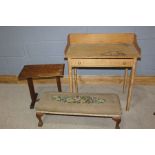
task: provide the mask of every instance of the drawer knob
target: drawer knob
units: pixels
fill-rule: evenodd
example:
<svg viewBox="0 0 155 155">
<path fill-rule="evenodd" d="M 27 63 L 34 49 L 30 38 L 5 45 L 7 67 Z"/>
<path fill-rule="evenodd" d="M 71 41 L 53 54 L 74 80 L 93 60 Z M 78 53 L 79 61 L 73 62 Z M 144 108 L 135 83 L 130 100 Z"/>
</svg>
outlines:
<svg viewBox="0 0 155 155">
<path fill-rule="evenodd" d="M 82 63 L 79 61 L 78 64 L 79 65 Z"/>
<path fill-rule="evenodd" d="M 126 62 L 123 62 L 123 65 L 126 65 Z"/>
</svg>

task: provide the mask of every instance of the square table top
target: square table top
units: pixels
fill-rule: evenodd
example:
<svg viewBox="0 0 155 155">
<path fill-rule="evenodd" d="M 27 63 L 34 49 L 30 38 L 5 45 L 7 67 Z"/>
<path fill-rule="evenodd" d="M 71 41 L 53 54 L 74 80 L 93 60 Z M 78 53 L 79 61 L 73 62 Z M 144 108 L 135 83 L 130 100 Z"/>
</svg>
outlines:
<svg viewBox="0 0 155 155">
<path fill-rule="evenodd" d="M 64 74 L 64 64 L 38 64 L 36 65 L 25 65 L 21 71 L 18 77 L 20 81 L 21 80 L 24 80 L 30 78 L 46 78 L 50 77 L 63 76 Z"/>
</svg>

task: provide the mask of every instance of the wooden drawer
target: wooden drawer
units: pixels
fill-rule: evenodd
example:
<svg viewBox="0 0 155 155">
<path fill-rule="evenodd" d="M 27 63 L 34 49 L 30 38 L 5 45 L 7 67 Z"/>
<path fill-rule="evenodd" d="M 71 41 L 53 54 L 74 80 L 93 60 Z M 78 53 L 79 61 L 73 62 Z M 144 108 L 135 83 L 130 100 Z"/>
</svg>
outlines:
<svg viewBox="0 0 155 155">
<path fill-rule="evenodd" d="M 70 59 L 70 63 L 72 67 L 132 67 L 133 63 L 134 63 L 133 59 Z"/>
</svg>

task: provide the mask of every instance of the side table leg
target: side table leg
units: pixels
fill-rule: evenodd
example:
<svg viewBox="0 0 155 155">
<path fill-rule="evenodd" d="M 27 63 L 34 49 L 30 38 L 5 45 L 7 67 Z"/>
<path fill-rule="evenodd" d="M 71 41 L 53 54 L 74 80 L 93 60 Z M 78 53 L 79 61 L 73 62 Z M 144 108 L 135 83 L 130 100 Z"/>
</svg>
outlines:
<svg viewBox="0 0 155 155">
<path fill-rule="evenodd" d="M 125 70 L 124 76 L 123 89 L 123 94 L 125 92 L 127 84 L 128 71 L 127 67 Z"/>
<path fill-rule="evenodd" d="M 59 92 L 62 92 L 61 86 L 61 82 L 60 77 L 56 77 L 57 87 Z"/>
<path fill-rule="evenodd" d="M 70 60 L 68 60 L 68 72 L 69 84 L 70 92 L 73 92 L 73 81 L 72 68 Z"/>
<path fill-rule="evenodd" d="M 126 107 L 126 111 L 129 111 L 131 101 L 132 91 L 133 86 L 134 82 L 134 80 L 136 69 L 136 60 L 134 60 L 134 63 L 132 67 L 130 75 L 130 79 L 128 91 L 127 103 Z"/>
<path fill-rule="evenodd" d="M 77 74 L 77 70 L 78 69 L 74 68 L 74 80 L 75 92 L 78 93 L 78 83 Z"/>
<path fill-rule="evenodd" d="M 33 82 L 32 78 L 28 78 L 27 81 L 29 89 L 32 102 L 31 101 L 30 109 L 34 109 L 35 104 L 38 94 L 39 93 L 35 93 Z"/>
</svg>

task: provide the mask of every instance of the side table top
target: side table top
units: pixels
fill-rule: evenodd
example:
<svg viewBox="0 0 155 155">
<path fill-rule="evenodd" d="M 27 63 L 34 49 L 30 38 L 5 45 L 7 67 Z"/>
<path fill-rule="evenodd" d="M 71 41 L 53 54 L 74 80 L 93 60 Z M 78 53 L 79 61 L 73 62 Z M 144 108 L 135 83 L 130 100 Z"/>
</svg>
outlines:
<svg viewBox="0 0 155 155">
<path fill-rule="evenodd" d="M 107 58 L 111 59 L 112 58 L 117 59 L 121 58 L 125 59 L 132 58 L 140 58 L 141 53 L 137 41 L 136 34 L 132 33 L 121 33 L 101 34 L 82 34 L 78 33 L 76 34 L 72 33 L 68 35 L 68 40 L 67 45 L 65 51 L 65 58 L 78 59 L 94 59 L 103 58 L 101 59 Z"/>
<path fill-rule="evenodd" d="M 65 55 L 66 58 L 139 58 L 140 56 L 140 55 L 134 45 L 130 44 L 112 44 L 108 43 L 110 44 L 77 44 L 73 44 L 69 46 Z"/>
<path fill-rule="evenodd" d="M 66 65 L 62 64 L 39 64 L 35 65 L 25 65 L 21 71 L 18 77 L 19 80 L 24 80 L 30 78 L 46 78 L 50 77 L 63 76 L 64 74 L 64 66 Z"/>
</svg>

